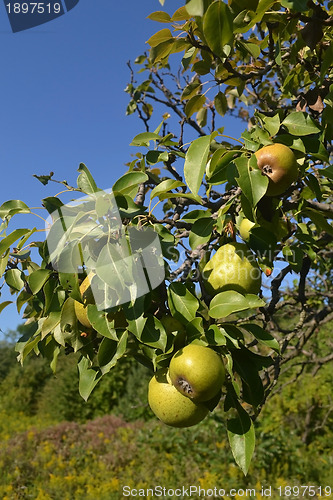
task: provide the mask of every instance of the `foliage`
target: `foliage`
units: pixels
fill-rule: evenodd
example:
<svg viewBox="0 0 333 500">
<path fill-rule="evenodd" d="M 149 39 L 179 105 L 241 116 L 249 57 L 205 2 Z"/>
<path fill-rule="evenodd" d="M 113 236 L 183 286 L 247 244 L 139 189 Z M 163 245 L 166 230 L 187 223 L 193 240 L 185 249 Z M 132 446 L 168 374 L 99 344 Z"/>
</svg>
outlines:
<svg viewBox="0 0 333 500">
<path fill-rule="evenodd" d="M 22 337 L 16 345 L 21 363 L 33 352 L 46 356 L 55 372 L 59 352 L 72 353 L 73 364 L 78 363 L 81 394 L 86 400 L 101 379 L 105 380 L 124 356 L 131 357 L 153 370 L 168 365 L 180 339 L 165 330 L 161 319 L 169 313 L 187 329 L 180 345 L 195 342 L 211 346 L 224 356 L 228 375 L 223 400 L 230 443 L 237 463 L 246 475 L 254 447 L 254 423 L 274 388 L 284 366 L 309 363 L 316 370 L 333 359 L 315 340 L 319 326 L 333 319 L 332 282 L 332 133 L 332 45 L 333 7 L 330 1 L 251 0 L 245 8 L 239 0 L 190 0 L 171 16 L 163 11 L 154 12 L 149 18 L 167 25 L 149 38 L 149 53 L 137 57 L 139 83 L 130 64 L 131 80 L 126 90 L 130 97 L 127 114 L 136 112 L 145 129 L 130 143 L 137 151 L 126 172 L 113 186 L 125 237 L 148 226 L 159 235 L 164 258 L 165 280 L 142 298 L 101 311 L 93 304 L 87 305 L 87 314 L 93 328 L 89 332 L 77 322 L 73 301 L 84 301 L 78 288 L 90 267 L 82 261 L 77 273 L 56 271 L 45 241 L 31 241 L 37 230 L 25 228 L 13 229 L 10 225 L 12 216 L 34 213 L 22 200 L 10 200 L 0 207 L 2 239 L 0 267 L 5 283 L 17 298 L 17 308 L 32 327 L 31 333 Z M 244 217 L 256 223 L 248 243 L 256 258 L 264 276 L 270 277 L 275 267 L 278 273 L 263 283 L 269 287 L 261 297 L 226 290 L 212 299 L 205 289 L 201 271 L 213 252 L 223 244 L 238 237 L 239 224 Z M 254 153 L 261 147 L 273 143 L 287 144 L 296 155 L 299 171 L 298 180 L 280 197 L 265 196 L 269 180 L 259 170 Z M 74 258 L 76 230 L 90 229 L 106 215 L 107 195 L 72 219 L 67 244 L 67 262 Z M 90 195 L 99 191 L 86 165 L 81 164 L 76 188 L 63 183 L 67 191 Z M 228 116 L 237 116 L 246 121 L 247 127 L 240 138 L 232 139 L 223 125 Z M 98 256 L 91 250 L 88 259 L 102 259 L 106 251 L 118 244 L 118 233 L 109 228 L 108 238 L 100 238 Z M 63 203 L 58 195 L 43 200 L 43 208 L 61 224 Z M 38 179 L 44 184 L 54 181 L 51 173 Z M 156 113 L 162 113 L 162 121 L 151 129 Z M 286 284 L 292 272 L 296 284 L 291 289 Z M 283 235 L 275 228 L 283 221 L 287 230 Z M 283 325 L 283 315 L 292 313 L 292 320 Z M 125 290 L 127 276 L 119 277 Z"/>
<path fill-rule="evenodd" d="M 4 359 L 7 364 L 6 375 L 0 382 L 0 405 L 3 411 L 23 414 L 27 417 L 37 416 L 44 419 L 48 422 L 71 421 L 82 422 L 113 412 L 121 414 L 122 410 L 128 421 L 146 415 L 148 418 L 146 407 L 146 394 L 142 394 L 143 383 L 138 392 L 131 392 L 130 383 L 138 376 L 143 382 L 147 380 L 146 371 L 142 366 L 140 370 L 132 360 L 124 357 L 119 364 L 118 369 L 111 372 L 105 378 L 104 383 L 98 386 L 87 402 L 83 402 L 78 390 L 78 370 L 70 357 L 61 355 L 58 361 L 58 369 L 55 376 L 51 370 L 46 359 L 29 357 L 22 368 L 16 363 L 13 347 L 7 346 L 0 348 L 0 359 Z"/>
<path fill-rule="evenodd" d="M 133 488 L 152 488 L 157 485 L 173 488 L 194 485 L 207 489 L 217 487 L 227 490 L 234 488 L 255 488 L 259 493 L 262 486 L 272 486 L 272 499 L 280 498 L 277 487 L 308 485 L 332 485 L 331 431 L 326 444 L 314 440 L 311 446 L 306 446 L 297 435 L 293 435 L 293 421 L 275 430 L 270 429 L 264 417 L 259 424 L 258 441 L 254 462 L 245 478 L 233 462 L 220 423 L 210 417 L 194 428 L 178 430 L 169 428 L 154 420 L 144 424 L 138 422 L 129 424 L 117 417 L 106 416 L 85 424 L 69 423 L 65 422 L 46 428 L 41 425 L 39 429 L 31 427 L 25 432 L 18 433 L 14 431 L 2 445 L 0 453 L 1 472 L 0 491 L 2 499 L 17 499 L 30 497 L 56 500 L 61 498 L 76 499 L 119 499 L 122 495 L 122 488 L 127 485 Z M 1 421 L 8 422 L 8 415 L 1 414 Z M 287 409 L 285 421 L 289 418 Z M 303 421 L 301 415 L 297 423 Z M 262 498 L 258 492 L 256 498 Z"/>
</svg>

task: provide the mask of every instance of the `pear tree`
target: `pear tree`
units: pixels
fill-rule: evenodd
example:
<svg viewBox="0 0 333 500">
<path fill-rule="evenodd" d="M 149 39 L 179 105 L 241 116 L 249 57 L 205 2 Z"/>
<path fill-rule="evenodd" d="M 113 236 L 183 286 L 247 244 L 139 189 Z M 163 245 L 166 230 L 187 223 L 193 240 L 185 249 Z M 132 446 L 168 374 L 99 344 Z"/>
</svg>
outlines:
<svg viewBox="0 0 333 500">
<path fill-rule="evenodd" d="M 17 342 L 18 359 L 22 364 L 28 355 L 46 356 L 55 372 L 59 353 L 78 353 L 79 392 L 86 400 L 105 374 L 117 369 L 117 361 L 125 355 L 151 368 L 150 392 L 158 395 L 161 387 L 177 407 L 185 408 L 184 420 L 176 425 L 199 423 L 218 404 L 226 417 L 220 431 L 227 436 L 236 462 L 246 475 L 255 447 L 255 425 L 263 407 L 276 392 L 281 373 L 291 371 L 296 379 L 304 373 L 315 373 L 333 358 L 330 340 L 319 348 L 315 338 L 319 328 L 333 320 L 333 172 L 332 161 L 333 117 L 333 1 L 321 0 L 189 0 L 171 13 L 167 1 L 152 0 L 152 33 L 135 62 L 128 62 L 129 73 L 127 114 L 137 116 L 143 131 L 129 140 L 132 151 L 122 175 L 111 188 L 118 212 L 110 208 L 108 194 L 101 192 L 87 166 L 80 164 L 76 187 L 63 182 L 63 189 L 77 199 L 90 198 L 77 206 L 66 206 L 61 194 L 42 199 L 42 207 L 49 220 L 51 240 L 62 248 L 60 256 L 35 227 L 18 227 L 12 221 L 34 212 L 23 200 L 8 200 L 1 205 L 0 267 L 3 287 L 8 288 L 23 318 L 33 328 Z M 223 362 L 226 377 L 218 398 L 209 408 L 182 395 L 168 378 L 168 368 L 175 352 L 191 344 L 214 350 Z M 215 284 L 228 279 L 228 270 L 241 277 L 239 285 L 207 286 L 204 269 L 213 273 Z M 157 403 L 156 413 L 175 425 L 173 409 L 163 400 Z M 144 261 L 139 278 L 149 277 L 149 286 L 138 294 L 138 280 L 133 280 L 134 265 Z M 36 177 L 44 185 L 58 182 L 52 173 Z M 253 268 L 258 273 L 254 286 L 242 288 Z M 87 277 L 93 268 L 91 285 L 95 300 L 87 300 Z M 146 244 L 155 250 L 148 255 L 140 239 L 145 230 Z M 236 123 L 240 134 L 230 133 L 231 123 Z M 128 253 L 127 242 L 134 245 L 133 255 Z M 57 225 L 67 237 L 51 229 Z M 248 272 L 243 266 L 252 256 Z M 112 288 L 116 276 L 120 288 Z M 2 301 L 0 311 L 11 302 Z M 246 232 L 239 229 L 246 219 Z M 225 249 L 234 248 L 233 258 Z"/>
</svg>

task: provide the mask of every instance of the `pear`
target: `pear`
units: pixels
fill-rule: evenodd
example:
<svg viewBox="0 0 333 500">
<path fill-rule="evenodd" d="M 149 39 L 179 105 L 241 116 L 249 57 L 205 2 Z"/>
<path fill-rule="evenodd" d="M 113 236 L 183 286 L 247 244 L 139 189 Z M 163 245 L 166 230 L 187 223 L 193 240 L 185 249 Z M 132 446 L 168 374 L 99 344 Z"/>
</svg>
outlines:
<svg viewBox="0 0 333 500">
<path fill-rule="evenodd" d="M 258 150 L 255 154 L 258 166 L 269 179 L 268 187 L 266 193 L 267 196 L 278 196 L 284 193 L 293 182 L 297 179 L 299 171 L 295 155 L 291 149 L 283 144 L 276 143 L 264 147 Z"/>
<path fill-rule="evenodd" d="M 204 419 L 210 410 L 204 404 L 196 403 L 183 395 L 168 381 L 167 374 L 167 369 L 160 369 L 149 382 L 148 393 L 148 400 L 150 407 L 156 416 L 164 423 L 169 426 L 181 428 L 194 426 Z"/>
<path fill-rule="evenodd" d="M 247 245 L 242 243 L 232 242 L 221 246 L 210 260 L 205 266 L 202 273 L 206 290 L 209 294 L 213 296 L 225 290 L 234 290 L 243 294 L 258 294 L 261 286 L 261 272 L 254 255 Z"/>
<path fill-rule="evenodd" d="M 225 379 L 225 370 L 223 362 L 219 354 L 210 348 L 201 345 L 189 344 L 177 352 L 171 360 L 169 370 L 170 378 L 173 384 L 179 392 L 196 402 L 202 402 L 210 400 L 220 391 Z"/>
</svg>

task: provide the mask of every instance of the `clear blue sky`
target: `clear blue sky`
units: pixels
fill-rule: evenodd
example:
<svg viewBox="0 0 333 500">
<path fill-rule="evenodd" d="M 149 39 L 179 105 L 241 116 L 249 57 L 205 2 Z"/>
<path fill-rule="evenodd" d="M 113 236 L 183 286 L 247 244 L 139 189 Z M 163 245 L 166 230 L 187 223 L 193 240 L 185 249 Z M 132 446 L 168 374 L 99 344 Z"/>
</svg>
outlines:
<svg viewBox="0 0 333 500">
<path fill-rule="evenodd" d="M 42 198 L 53 195 L 60 190 L 56 184 L 44 187 L 31 175 L 55 172 L 54 178 L 74 184 L 78 175 L 76 170 L 80 162 L 85 163 L 92 172 L 99 187 L 108 189 L 126 169 L 123 164 L 129 160 L 133 149 L 128 145 L 136 134 L 143 131 L 141 122 L 133 115 L 128 118 L 125 114 L 128 96 L 124 91 L 129 78 L 126 62 L 134 59 L 146 49 L 145 41 L 156 31 L 166 26 L 146 19 L 149 14 L 156 10 L 165 10 L 171 14 L 183 3 L 178 0 L 166 0 L 163 8 L 157 0 L 124 1 L 106 0 L 81 0 L 76 7 L 61 17 L 39 27 L 13 34 L 10 27 L 3 1 L 0 5 L 0 34 L 2 75 L 1 82 L 0 145 L 1 165 L 0 204 L 11 199 L 21 199 L 31 206 L 39 205 Z M 19 319 L 12 304 L 0 314 L 0 327 L 3 331 L 17 326 Z M 21 219 L 21 227 L 26 227 L 27 220 Z M 156 116 L 156 126 L 161 117 Z M 1 296 L 1 302 L 9 297 Z M 242 123 L 239 134 L 245 127 Z"/>
</svg>

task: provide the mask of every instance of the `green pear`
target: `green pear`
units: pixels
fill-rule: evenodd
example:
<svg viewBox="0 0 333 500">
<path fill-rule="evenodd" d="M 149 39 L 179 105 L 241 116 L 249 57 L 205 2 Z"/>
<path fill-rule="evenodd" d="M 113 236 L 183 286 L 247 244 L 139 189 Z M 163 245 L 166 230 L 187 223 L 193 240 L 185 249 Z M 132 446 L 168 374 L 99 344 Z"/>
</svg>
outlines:
<svg viewBox="0 0 333 500">
<path fill-rule="evenodd" d="M 210 348 L 201 345 L 189 344 L 177 352 L 172 358 L 170 363 L 169 372 L 170 378 L 173 384 L 179 392 L 197 402 L 201 402 L 210 400 L 220 391 L 225 379 L 225 370 L 223 362 L 219 354 Z"/>
<path fill-rule="evenodd" d="M 243 294 L 258 294 L 261 286 L 261 272 L 253 254 L 246 244 L 234 242 L 221 246 L 210 260 L 205 266 L 202 273 L 206 290 L 209 294 L 213 296 L 225 290 L 234 290 Z"/>
<path fill-rule="evenodd" d="M 204 404 L 196 403 L 183 395 L 168 381 L 167 374 L 167 369 L 160 369 L 149 382 L 148 393 L 148 398 L 149 406 L 157 417 L 164 423 L 169 426 L 181 428 L 193 426 L 197 424 L 205 418 L 209 412 L 208 408 Z"/>
</svg>

